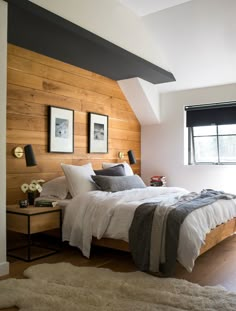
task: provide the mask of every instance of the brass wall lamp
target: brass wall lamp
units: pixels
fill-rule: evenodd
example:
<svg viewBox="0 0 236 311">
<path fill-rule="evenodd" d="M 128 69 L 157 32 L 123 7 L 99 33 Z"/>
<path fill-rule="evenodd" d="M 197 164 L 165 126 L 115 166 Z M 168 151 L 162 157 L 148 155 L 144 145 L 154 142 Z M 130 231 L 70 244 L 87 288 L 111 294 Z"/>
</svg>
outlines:
<svg viewBox="0 0 236 311">
<path fill-rule="evenodd" d="M 37 164 L 33 150 L 32 145 L 26 145 L 25 147 L 24 145 L 24 150 L 22 147 L 18 146 L 15 148 L 14 147 L 13 153 L 16 158 L 22 158 L 25 153 L 25 156 L 26 166 L 36 166 Z"/>
<path fill-rule="evenodd" d="M 118 158 L 121 159 L 123 159 L 125 155 L 123 152 L 119 152 L 118 154 Z"/>
<path fill-rule="evenodd" d="M 128 156 L 129 162 L 131 165 L 136 163 L 136 160 L 133 150 L 130 150 L 127 152 Z M 121 152 L 119 152 L 118 155 L 119 158 L 122 159 L 125 157 L 125 153 Z"/>
</svg>

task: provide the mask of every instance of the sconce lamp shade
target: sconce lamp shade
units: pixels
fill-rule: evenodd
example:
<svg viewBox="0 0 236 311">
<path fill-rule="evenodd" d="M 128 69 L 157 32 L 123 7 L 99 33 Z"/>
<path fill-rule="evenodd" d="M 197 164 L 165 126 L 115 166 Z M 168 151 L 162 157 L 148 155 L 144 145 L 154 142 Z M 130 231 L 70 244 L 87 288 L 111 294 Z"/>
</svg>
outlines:
<svg viewBox="0 0 236 311">
<path fill-rule="evenodd" d="M 129 161 L 131 165 L 136 163 L 136 159 L 132 150 L 130 150 L 129 149 L 128 154 Z"/>
<path fill-rule="evenodd" d="M 25 147 L 24 145 L 25 158 L 26 162 L 26 166 L 36 166 L 37 164 L 34 154 L 33 150 L 32 145 L 26 145 Z"/>
</svg>

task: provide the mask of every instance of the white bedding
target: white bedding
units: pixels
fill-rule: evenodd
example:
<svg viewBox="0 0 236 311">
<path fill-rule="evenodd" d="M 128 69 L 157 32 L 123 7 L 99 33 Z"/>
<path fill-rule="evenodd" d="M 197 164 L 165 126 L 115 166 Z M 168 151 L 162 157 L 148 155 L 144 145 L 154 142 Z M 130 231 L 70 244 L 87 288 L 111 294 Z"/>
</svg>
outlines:
<svg viewBox="0 0 236 311">
<path fill-rule="evenodd" d="M 80 248 L 84 256 L 89 257 L 92 237 L 93 236 L 99 239 L 105 237 L 124 240 L 128 242 L 128 234 L 129 228 L 133 219 L 135 209 L 141 204 L 145 202 L 159 202 L 163 205 L 167 206 L 174 203 L 183 195 L 190 193 L 183 188 L 171 187 L 148 187 L 143 189 L 135 189 L 117 192 L 113 193 L 100 191 L 91 191 L 79 196 L 74 197 L 69 204 L 66 209 L 63 225 L 63 241 L 69 241 L 70 245 Z M 207 233 L 218 225 L 236 217 L 236 200 L 220 200 L 212 204 L 196 210 L 188 215 L 181 226 L 177 260 L 191 273 L 195 260 L 199 254 L 201 246 L 204 244 L 205 237 Z"/>
</svg>

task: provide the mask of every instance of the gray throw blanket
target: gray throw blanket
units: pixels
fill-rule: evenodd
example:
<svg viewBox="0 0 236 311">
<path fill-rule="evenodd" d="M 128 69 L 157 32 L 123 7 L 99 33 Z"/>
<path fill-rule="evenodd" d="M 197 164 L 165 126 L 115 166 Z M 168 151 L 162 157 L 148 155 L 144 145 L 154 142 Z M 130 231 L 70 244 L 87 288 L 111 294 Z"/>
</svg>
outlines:
<svg viewBox="0 0 236 311">
<path fill-rule="evenodd" d="M 174 274 L 177 255 L 180 227 L 187 215 L 193 211 L 204 206 L 211 204 L 217 200 L 222 199 L 227 199 L 227 200 L 236 198 L 235 195 L 225 193 L 221 191 L 216 191 L 209 189 L 208 190 L 204 190 L 199 194 L 195 193 L 191 193 L 180 198 L 180 200 L 175 204 L 168 207 L 159 205 L 158 203 L 145 203 L 139 206 L 135 211 L 134 217 L 129 232 L 129 245 L 132 256 L 137 267 L 142 271 L 155 273 L 161 276 L 170 276 Z"/>
</svg>

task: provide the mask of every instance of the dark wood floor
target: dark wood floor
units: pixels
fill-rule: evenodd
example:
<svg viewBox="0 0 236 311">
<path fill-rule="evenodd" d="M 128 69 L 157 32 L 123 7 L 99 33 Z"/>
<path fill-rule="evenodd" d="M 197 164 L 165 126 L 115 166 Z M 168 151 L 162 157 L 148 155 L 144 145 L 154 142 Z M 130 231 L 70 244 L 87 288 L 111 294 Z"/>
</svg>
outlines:
<svg viewBox="0 0 236 311">
<path fill-rule="evenodd" d="M 201 285 L 221 285 L 231 291 L 236 291 L 236 271 L 235 267 L 236 261 L 236 235 L 235 235 L 228 238 L 198 258 L 192 273 L 189 273 L 178 264 L 177 267 L 176 273 L 174 277 L 181 279 L 185 279 L 191 282 L 200 284 Z M 23 278 L 23 271 L 28 267 L 32 265 L 44 263 L 69 262 L 78 266 L 94 266 L 98 267 L 109 268 L 115 271 L 125 272 L 137 270 L 133 263 L 131 256 L 129 253 L 108 249 L 96 247 L 92 247 L 91 258 L 87 259 L 82 256 L 80 251 L 76 248 L 72 248 L 66 244 L 64 244 L 61 252 L 51 256 L 29 263 L 8 257 L 10 264 L 10 275 L 1 279 L 9 277 L 19 278 Z M 14 308 L 8 310 L 8 311 L 18 310 Z"/>
</svg>

